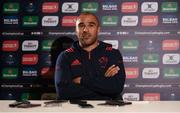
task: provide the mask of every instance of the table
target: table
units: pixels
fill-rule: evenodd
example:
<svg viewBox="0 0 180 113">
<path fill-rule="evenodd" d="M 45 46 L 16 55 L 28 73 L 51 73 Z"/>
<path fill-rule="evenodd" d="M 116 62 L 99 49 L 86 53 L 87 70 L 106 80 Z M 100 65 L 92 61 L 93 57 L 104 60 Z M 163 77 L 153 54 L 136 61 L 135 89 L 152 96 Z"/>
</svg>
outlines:
<svg viewBox="0 0 180 113">
<path fill-rule="evenodd" d="M 83 113 L 90 112 L 107 112 L 130 113 L 160 113 L 164 112 L 169 113 L 180 113 L 180 101 L 133 101 L 131 105 L 119 106 L 100 106 L 96 104 L 101 103 L 106 102 L 104 101 L 88 101 L 88 103 L 94 105 L 94 108 L 81 108 L 77 105 L 71 104 L 69 102 L 63 103 L 59 106 L 45 107 L 45 106 L 44 102 L 47 102 L 45 101 L 29 101 L 33 104 L 41 104 L 41 106 L 40 107 L 26 108 L 11 108 L 10 109 L 9 104 L 15 102 L 12 100 L 0 100 L 0 113 L 9 112 L 31 112 L 44 112 L 56 112 L 60 113 L 65 112 L 85 112 Z"/>
</svg>

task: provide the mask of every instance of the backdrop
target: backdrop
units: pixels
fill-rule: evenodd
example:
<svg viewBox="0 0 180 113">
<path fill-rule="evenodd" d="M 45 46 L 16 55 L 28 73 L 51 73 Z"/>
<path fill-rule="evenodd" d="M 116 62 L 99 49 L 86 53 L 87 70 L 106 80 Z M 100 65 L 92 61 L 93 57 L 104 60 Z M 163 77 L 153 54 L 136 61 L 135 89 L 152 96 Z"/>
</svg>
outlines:
<svg viewBox="0 0 180 113">
<path fill-rule="evenodd" d="M 101 31 L 99 35 L 100 40 L 112 44 L 114 48 L 119 49 L 122 53 L 127 77 L 125 87 L 123 94 L 123 98 L 127 100 L 180 100 L 180 28 L 179 20 L 180 16 L 179 6 L 180 4 L 178 0 L 98 0 L 19 0 L 0 0 L 0 7 L 1 11 L 0 36 L 0 99 L 55 99 L 54 76 L 54 68 L 57 55 L 63 50 L 69 47 L 76 38 L 74 30 L 76 17 L 82 12 L 91 12 L 97 15 L 101 23 Z"/>
</svg>

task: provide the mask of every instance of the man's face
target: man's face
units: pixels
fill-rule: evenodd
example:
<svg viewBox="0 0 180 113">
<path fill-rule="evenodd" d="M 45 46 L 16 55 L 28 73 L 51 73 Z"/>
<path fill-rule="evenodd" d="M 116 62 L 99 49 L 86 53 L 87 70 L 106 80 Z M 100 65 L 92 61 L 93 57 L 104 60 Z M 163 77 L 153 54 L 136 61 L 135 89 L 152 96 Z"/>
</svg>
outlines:
<svg viewBox="0 0 180 113">
<path fill-rule="evenodd" d="M 100 29 L 97 19 L 92 15 L 81 15 L 77 18 L 76 25 L 76 34 L 78 38 L 79 42 L 81 46 L 86 47 L 90 46 L 96 43 L 97 41 L 97 37 L 98 33 L 100 30 Z"/>
</svg>

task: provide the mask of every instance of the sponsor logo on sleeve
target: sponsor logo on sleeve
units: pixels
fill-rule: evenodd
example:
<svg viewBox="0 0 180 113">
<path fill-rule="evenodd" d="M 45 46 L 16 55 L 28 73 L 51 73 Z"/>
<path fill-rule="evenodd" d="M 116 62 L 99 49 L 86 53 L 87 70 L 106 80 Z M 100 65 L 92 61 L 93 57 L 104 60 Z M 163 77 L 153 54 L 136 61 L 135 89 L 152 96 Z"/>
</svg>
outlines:
<svg viewBox="0 0 180 113">
<path fill-rule="evenodd" d="M 24 42 L 23 40 L 22 46 L 22 50 L 25 51 L 36 51 L 38 48 L 38 40 L 25 40 Z"/>
<path fill-rule="evenodd" d="M 79 8 L 79 3 L 77 2 L 65 2 L 64 4 L 63 2 L 62 9 L 62 13 L 77 13 L 77 12 Z"/>
<path fill-rule="evenodd" d="M 19 3 L 13 2 L 7 2 L 9 3 L 4 3 L 3 6 L 3 12 L 6 13 L 18 13 L 20 8 L 20 7 Z"/>
<path fill-rule="evenodd" d="M 157 26 L 159 21 L 158 20 L 158 16 L 142 16 L 142 20 L 141 25 L 144 26 Z"/>
<path fill-rule="evenodd" d="M 124 26 L 137 26 L 138 22 L 138 16 L 123 16 L 121 20 L 121 25 Z"/>
<path fill-rule="evenodd" d="M 162 45 L 162 50 L 178 50 L 179 48 L 179 40 L 175 40 L 171 39 L 173 40 L 163 40 Z"/>
<path fill-rule="evenodd" d="M 154 79 L 159 78 L 160 73 L 160 69 L 158 68 L 144 68 L 142 72 L 142 77 L 148 79 Z"/>
<path fill-rule="evenodd" d="M 148 13 L 153 13 L 158 11 L 158 3 L 156 2 L 143 2 L 141 6 L 141 12 Z"/>
<path fill-rule="evenodd" d="M 143 98 L 144 101 L 160 101 L 160 93 L 144 93 Z"/>
<path fill-rule="evenodd" d="M 163 64 L 179 64 L 180 60 L 180 54 L 164 54 L 163 57 Z"/>
<path fill-rule="evenodd" d="M 83 4 L 82 2 L 82 7 L 81 11 L 84 12 L 89 12 L 96 13 L 98 10 L 98 3 L 94 2 L 84 2 Z"/>
<path fill-rule="evenodd" d="M 57 2 L 44 2 L 42 5 L 42 12 L 45 13 L 54 13 L 58 12 L 59 8 L 59 3 Z"/>
<path fill-rule="evenodd" d="M 138 93 L 124 93 L 123 96 L 123 100 L 130 101 L 139 101 L 140 99 L 140 94 Z"/>
<path fill-rule="evenodd" d="M 138 78 L 139 74 L 139 68 L 125 68 L 126 78 L 129 79 Z"/>
<path fill-rule="evenodd" d="M 34 65 L 38 63 L 38 55 L 36 54 L 24 54 L 22 57 L 22 64 L 25 65 Z"/>
<path fill-rule="evenodd" d="M 6 40 L 3 42 L 2 49 L 4 51 L 17 51 L 19 47 L 19 41 L 17 40 Z"/>
<path fill-rule="evenodd" d="M 59 22 L 59 20 L 58 16 L 44 16 L 42 19 L 42 26 L 57 26 Z"/>
<path fill-rule="evenodd" d="M 123 2 L 121 7 L 121 11 L 124 13 L 133 13 L 138 11 L 138 2 Z"/>
<path fill-rule="evenodd" d="M 118 49 L 118 40 L 106 40 L 102 41 L 108 43 L 112 45 L 112 48 L 117 49 Z"/>
</svg>

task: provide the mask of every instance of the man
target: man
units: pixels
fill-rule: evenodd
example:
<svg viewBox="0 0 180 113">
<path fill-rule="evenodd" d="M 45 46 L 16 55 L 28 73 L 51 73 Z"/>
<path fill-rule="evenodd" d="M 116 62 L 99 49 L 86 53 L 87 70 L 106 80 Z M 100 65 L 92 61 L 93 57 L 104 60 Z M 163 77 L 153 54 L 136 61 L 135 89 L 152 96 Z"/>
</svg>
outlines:
<svg viewBox="0 0 180 113">
<path fill-rule="evenodd" d="M 100 27 L 98 19 L 94 14 L 88 13 L 82 13 L 77 17 L 76 24 L 76 33 L 78 41 L 74 42 L 71 48 L 64 51 L 59 55 L 56 63 L 55 78 L 55 83 L 58 99 L 68 99 L 66 100 L 75 99 L 97 100 L 110 99 L 117 98 L 120 94 L 122 92 L 125 80 L 125 72 L 122 57 L 119 51 L 112 48 L 112 45 L 102 42 L 98 40 L 98 34 L 100 31 Z"/>
</svg>

